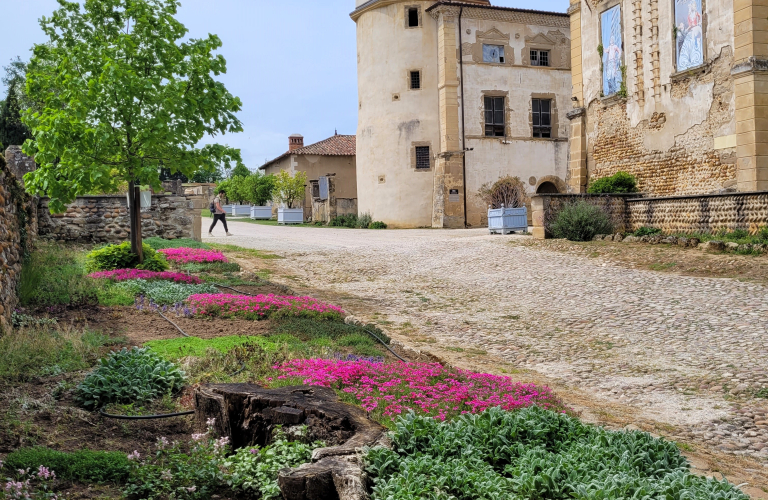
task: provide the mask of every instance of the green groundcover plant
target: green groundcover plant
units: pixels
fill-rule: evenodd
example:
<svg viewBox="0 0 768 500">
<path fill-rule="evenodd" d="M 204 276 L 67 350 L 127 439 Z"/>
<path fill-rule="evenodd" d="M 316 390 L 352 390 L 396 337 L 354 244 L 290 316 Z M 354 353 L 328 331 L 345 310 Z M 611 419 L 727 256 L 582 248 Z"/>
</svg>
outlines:
<svg viewBox="0 0 768 500">
<path fill-rule="evenodd" d="M 85 483 L 103 483 L 110 482 L 121 483 L 125 481 L 129 472 L 130 462 L 124 453 L 111 451 L 80 450 L 73 452 L 63 452 L 44 447 L 32 447 L 15 450 L 6 457 L 4 463 L 6 469 L 13 471 L 27 469 L 35 470 L 42 466 L 54 471 L 60 479 L 70 480 Z"/>
<path fill-rule="evenodd" d="M 206 249 L 210 247 L 206 244 L 190 238 L 182 238 L 171 240 L 156 237 L 152 237 L 142 240 L 145 244 L 149 245 L 152 249 L 156 250 L 172 248 L 195 248 Z"/>
<path fill-rule="evenodd" d="M 217 294 L 221 292 L 214 286 L 209 284 L 194 284 L 178 283 L 167 281 L 149 281 L 141 279 L 129 280 L 111 285 L 112 290 L 122 291 L 133 296 L 143 295 L 160 305 L 172 305 L 183 301 L 192 295 L 201 294 Z"/>
<path fill-rule="evenodd" d="M 181 389 L 185 382 L 185 374 L 174 364 L 162 358 L 148 349 L 135 347 L 130 350 L 124 348 L 120 351 L 111 353 L 107 358 L 99 360 L 98 365 L 77 388 L 78 398 L 86 408 L 98 408 L 110 403 L 138 403 L 150 401 L 169 393 L 176 392 Z"/>
<path fill-rule="evenodd" d="M 152 271 L 165 271 L 169 269 L 169 265 L 163 255 L 157 252 L 147 244 L 143 245 L 144 262 L 140 263 L 137 255 L 133 254 L 131 250 L 131 246 L 129 242 L 125 242 L 121 244 L 109 245 L 94 250 L 87 254 L 85 266 L 86 270 L 90 273 L 100 271 L 108 271 L 118 269 L 128 269 L 135 268 Z"/>
<path fill-rule="evenodd" d="M 377 447 L 367 451 L 366 469 L 374 481 L 373 500 L 395 499 L 404 500 L 430 498 L 466 500 L 473 499 L 569 499 L 590 500 L 629 499 L 746 500 L 750 498 L 728 482 L 691 474 L 688 463 L 673 443 L 642 432 L 617 432 L 586 424 L 570 416 L 547 411 L 536 406 L 513 412 L 492 408 L 478 415 L 465 414 L 447 423 L 411 414 L 399 419 L 392 437 L 393 449 Z"/>
<path fill-rule="evenodd" d="M 611 176 L 600 178 L 592 182 L 588 189 L 588 193 L 593 194 L 613 194 L 634 193 L 638 191 L 636 177 L 626 172 L 620 171 Z"/>
<path fill-rule="evenodd" d="M 282 429 L 278 427 L 274 433 L 274 442 L 262 448 L 241 448 L 224 462 L 224 466 L 231 475 L 228 480 L 228 484 L 235 490 L 243 490 L 251 494 L 255 493 L 262 499 L 281 498 L 281 494 L 277 481 L 279 470 L 286 468 L 293 468 L 311 461 L 312 450 L 326 446 L 323 442 L 316 442 L 309 444 L 299 442 L 289 441 Z"/>
</svg>

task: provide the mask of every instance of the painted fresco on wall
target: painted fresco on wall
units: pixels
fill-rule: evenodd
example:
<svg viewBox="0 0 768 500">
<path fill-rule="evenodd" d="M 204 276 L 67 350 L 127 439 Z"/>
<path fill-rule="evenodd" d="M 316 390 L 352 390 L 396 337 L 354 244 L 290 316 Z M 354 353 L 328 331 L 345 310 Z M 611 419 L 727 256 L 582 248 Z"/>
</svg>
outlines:
<svg viewBox="0 0 768 500">
<path fill-rule="evenodd" d="M 682 71 L 703 64 L 703 43 L 702 20 L 702 7 L 701 0 L 675 0 L 675 12 L 677 63 L 677 71 Z"/>
<path fill-rule="evenodd" d="M 622 79 L 622 75 L 621 71 L 623 50 L 621 32 L 621 7 L 618 5 L 605 11 L 601 15 L 601 41 L 603 48 L 603 92 L 606 96 L 614 94 L 620 90 Z"/>
</svg>

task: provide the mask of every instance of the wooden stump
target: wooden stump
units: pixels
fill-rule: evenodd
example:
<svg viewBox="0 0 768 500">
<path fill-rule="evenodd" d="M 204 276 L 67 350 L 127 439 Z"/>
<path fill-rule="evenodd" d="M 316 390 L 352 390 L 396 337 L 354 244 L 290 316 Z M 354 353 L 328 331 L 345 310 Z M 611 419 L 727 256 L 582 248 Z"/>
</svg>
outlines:
<svg viewBox="0 0 768 500">
<path fill-rule="evenodd" d="M 340 402 L 335 392 L 329 388 L 309 386 L 298 386 L 270 389 L 248 384 L 213 384 L 200 386 L 195 393 L 197 425 L 201 431 L 205 429 L 209 419 L 216 418 L 214 427 L 219 435 L 229 437 L 233 448 L 268 445 L 274 426 L 307 425 L 309 440 L 323 440 L 329 446 L 313 452 L 312 463 L 281 471 L 278 482 L 285 500 L 342 500 L 361 499 L 366 497 L 361 465 L 357 452 L 359 448 L 386 442 L 385 428 L 367 417 L 366 412 L 358 407 Z"/>
</svg>

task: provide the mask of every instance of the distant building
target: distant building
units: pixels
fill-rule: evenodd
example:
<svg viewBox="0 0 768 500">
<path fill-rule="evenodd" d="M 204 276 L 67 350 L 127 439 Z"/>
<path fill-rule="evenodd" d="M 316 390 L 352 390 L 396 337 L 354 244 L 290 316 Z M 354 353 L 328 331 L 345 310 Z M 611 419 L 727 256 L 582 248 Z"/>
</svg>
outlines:
<svg viewBox="0 0 768 500">
<path fill-rule="evenodd" d="M 351 16 L 357 26 L 359 105 L 357 170 L 359 209 L 395 227 L 459 227 L 483 225 L 487 220 L 487 206 L 475 195 L 482 185 L 508 175 L 521 177 L 530 192 L 565 192 L 569 142 L 569 121 L 566 115 L 571 109 L 571 32 L 568 14 L 491 6 L 489 0 L 358 0 Z"/>
<path fill-rule="evenodd" d="M 352 212 L 356 213 L 357 186 L 356 171 L 356 137 L 352 135 L 341 135 L 337 134 L 327 139 L 308 146 L 304 146 L 304 138 L 299 133 L 289 136 L 289 151 L 259 167 L 265 174 L 275 174 L 284 169 L 290 173 L 301 172 L 306 172 L 308 181 L 304 204 L 305 218 L 309 219 L 312 215 L 312 194 L 310 184 L 326 174 L 335 174 L 335 197 L 347 206 L 354 205 Z"/>
</svg>

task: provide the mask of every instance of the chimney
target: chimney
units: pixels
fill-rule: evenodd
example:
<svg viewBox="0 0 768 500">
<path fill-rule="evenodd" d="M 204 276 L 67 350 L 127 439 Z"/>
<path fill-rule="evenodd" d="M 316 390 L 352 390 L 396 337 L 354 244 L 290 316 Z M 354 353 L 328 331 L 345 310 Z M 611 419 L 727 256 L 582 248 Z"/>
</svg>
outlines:
<svg viewBox="0 0 768 500">
<path fill-rule="evenodd" d="M 294 134 L 289 137 L 289 151 L 293 151 L 304 147 L 304 137 L 300 134 Z"/>
</svg>

